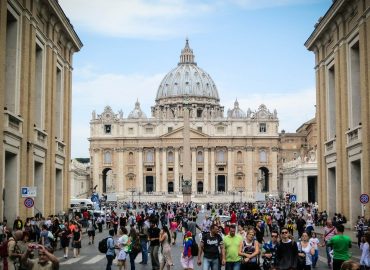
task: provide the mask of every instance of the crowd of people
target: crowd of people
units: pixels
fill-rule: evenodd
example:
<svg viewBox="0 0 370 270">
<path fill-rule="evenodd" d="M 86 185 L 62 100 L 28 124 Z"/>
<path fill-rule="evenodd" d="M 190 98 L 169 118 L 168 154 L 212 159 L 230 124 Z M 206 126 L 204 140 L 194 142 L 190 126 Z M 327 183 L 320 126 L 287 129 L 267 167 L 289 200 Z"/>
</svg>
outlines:
<svg viewBox="0 0 370 270">
<path fill-rule="evenodd" d="M 65 261 L 72 257 L 80 257 L 83 232 L 87 233 L 88 245 L 94 245 L 96 232 L 104 233 L 107 229 L 108 235 L 98 243 L 100 252 L 105 253 L 107 261 L 106 269 L 111 270 L 115 258 L 119 270 L 135 270 L 135 258 L 141 253 L 141 265 L 147 265 L 154 270 L 171 270 L 176 261 L 186 270 L 192 270 L 196 265 L 203 270 L 219 270 L 224 266 L 225 270 L 284 269 L 306 270 L 318 267 L 319 247 L 325 247 L 328 269 L 370 269 L 369 245 L 370 241 L 369 220 L 359 216 L 356 227 L 358 240 L 358 246 L 361 250 L 360 262 L 351 261 L 350 249 L 353 241 L 344 233 L 345 217 L 339 213 L 330 218 L 325 212 L 319 212 L 316 204 L 308 204 L 268 202 L 262 203 L 197 204 L 193 203 L 151 203 L 115 204 L 106 205 L 106 214 L 96 216 L 87 211 L 61 217 L 42 217 L 28 218 L 23 222 L 18 216 L 11 228 L 5 221 L 0 227 L 0 254 L 2 262 L 0 268 L 5 270 L 10 269 L 59 269 L 59 260 L 52 254 L 55 249 L 62 249 Z M 173 254 L 173 246 L 181 243 L 181 258 L 176 258 Z M 324 225 L 322 236 L 316 233 L 315 227 Z M 73 255 L 68 254 L 72 247 Z"/>
</svg>

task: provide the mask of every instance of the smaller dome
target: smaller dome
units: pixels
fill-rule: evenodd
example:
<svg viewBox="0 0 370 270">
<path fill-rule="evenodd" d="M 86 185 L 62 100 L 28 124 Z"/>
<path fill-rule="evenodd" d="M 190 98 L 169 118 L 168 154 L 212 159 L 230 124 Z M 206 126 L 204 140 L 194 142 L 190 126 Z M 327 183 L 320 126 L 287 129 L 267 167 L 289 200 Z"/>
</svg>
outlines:
<svg viewBox="0 0 370 270">
<path fill-rule="evenodd" d="M 141 110 L 139 101 L 137 100 L 135 104 L 135 108 L 132 110 L 128 116 L 128 119 L 134 119 L 147 118 L 147 117 L 143 111 Z"/>
<path fill-rule="evenodd" d="M 228 118 L 239 119 L 247 118 L 246 117 L 246 115 L 244 111 L 239 108 L 239 104 L 237 100 L 234 103 L 234 107 L 233 109 L 229 109 L 227 114 L 228 116 Z"/>
</svg>

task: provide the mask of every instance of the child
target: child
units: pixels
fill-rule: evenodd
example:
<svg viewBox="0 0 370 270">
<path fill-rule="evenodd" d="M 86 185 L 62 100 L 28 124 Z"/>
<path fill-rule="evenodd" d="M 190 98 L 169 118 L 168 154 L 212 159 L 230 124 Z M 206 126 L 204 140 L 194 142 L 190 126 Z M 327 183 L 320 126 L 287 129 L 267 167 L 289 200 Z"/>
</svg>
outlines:
<svg viewBox="0 0 370 270">
<path fill-rule="evenodd" d="M 313 230 L 311 233 L 311 238 L 309 239 L 309 243 L 315 250 L 314 256 L 313 254 L 312 257 L 312 267 L 315 268 L 316 268 L 316 264 L 318 260 L 319 256 L 318 251 L 319 239 L 318 239 L 316 234 Z"/>
</svg>

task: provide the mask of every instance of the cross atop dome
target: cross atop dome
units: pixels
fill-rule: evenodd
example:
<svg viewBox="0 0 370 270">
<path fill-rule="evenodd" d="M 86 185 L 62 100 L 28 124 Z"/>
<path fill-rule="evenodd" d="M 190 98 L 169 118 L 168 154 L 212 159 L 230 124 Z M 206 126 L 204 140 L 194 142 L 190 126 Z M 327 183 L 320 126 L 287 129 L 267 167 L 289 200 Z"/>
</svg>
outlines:
<svg viewBox="0 0 370 270">
<path fill-rule="evenodd" d="M 194 57 L 193 51 L 190 47 L 189 44 L 189 40 L 190 39 L 186 38 L 186 41 L 184 49 L 182 49 L 180 57 L 180 60 L 179 65 L 184 64 L 192 64 L 196 65 L 196 63 L 194 61 L 195 55 Z"/>
</svg>

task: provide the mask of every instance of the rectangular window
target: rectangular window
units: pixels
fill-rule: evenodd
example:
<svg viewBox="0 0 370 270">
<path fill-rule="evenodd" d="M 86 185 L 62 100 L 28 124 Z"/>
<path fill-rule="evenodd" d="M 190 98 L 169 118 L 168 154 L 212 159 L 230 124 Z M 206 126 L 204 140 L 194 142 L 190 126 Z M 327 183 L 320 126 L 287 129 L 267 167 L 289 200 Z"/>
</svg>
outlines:
<svg viewBox="0 0 370 270">
<path fill-rule="evenodd" d="M 203 170 L 203 168 L 201 167 L 199 167 L 197 168 L 198 172 L 202 172 Z"/>
<path fill-rule="evenodd" d="M 173 168 L 168 168 L 168 171 L 171 172 L 173 171 Z"/>
<path fill-rule="evenodd" d="M 133 134 L 134 133 L 134 129 L 131 127 L 129 128 L 128 129 L 128 134 Z"/>
<path fill-rule="evenodd" d="M 105 134 L 111 134 L 111 125 L 104 125 L 104 130 Z"/>
<path fill-rule="evenodd" d="M 335 97 L 335 69 L 334 64 L 328 68 L 327 71 L 327 138 L 328 140 L 333 139 L 336 133 L 336 121 L 335 116 L 336 118 Z"/>
<path fill-rule="evenodd" d="M 350 112 L 350 128 L 352 129 L 358 126 L 361 121 L 361 102 L 360 79 L 360 61 L 359 40 L 350 47 L 350 51 L 349 55 L 350 59 L 349 64 L 350 65 L 349 70 L 350 79 L 349 86 L 349 100 L 350 104 L 349 108 Z"/>
<path fill-rule="evenodd" d="M 62 69 L 59 65 L 56 69 L 56 90 L 55 105 L 54 110 L 55 108 L 55 134 L 58 139 L 62 139 L 62 135 L 63 115 L 63 105 L 64 103 L 63 96 L 62 77 L 63 79 Z"/>
<path fill-rule="evenodd" d="M 202 116 L 202 110 L 200 109 L 198 110 L 197 111 L 197 118 L 201 118 Z"/>
<path fill-rule="evenodd" d="M 202 132 L 202 127 L 197 127 L 197 130 L 200 132 Z"/>
<path fill-rule="evenodd" d="M 150 172 L 152 171 L 152 168 L 147 168 L 147 171 Z"/>
<path fill-rule="evenodd" d="M 35 54 L 35 94 L 34 98 L 35 100 L 34 105 L 35 103 L 34 110 L 34 120 L 37 127 L 42 128 L 43 128 L 44 103 L 44 91 L 43 74 L 45 73 L 44 68 L 44 47 L 38 42 L 36 43 Z"/>
<path fill-rule="evenodd" d="M 172 132 L 173 130 L 173 128 L 172 127 L 168 127 L 168 133 Z"/>
<path fill-rule="evenodd" d="M 222 166 L 220 169 L 219 167 L 219 171 L 224 171 L 224 168 Z"/>
<path fill-rule="evenodd" d="M 266 127 L 266 123 L 260 123 L 259 126 L 259 132 L 262 133 L 266 133 L 267 129 Z"/>
<path fill-rule="evenodd" d="M 7 13 L 6 36 L 6 45 L 5 54 L 6 58 L 5 67 L 6 65 L 5 72 L 5 107 L 10 111 L 14 113 L 18 114 L 19 108 L 19 87 L 18 76 L 19 68 L 18 61 L 20 48 L 18 36 L 19 30 L 19 22 L 18 17 L 15 12 L 8 10 Z"/>
<path fill-rule="evenodd" d="M 152 134 L 153 132 L 153 128 L 151 127 L 147 127 L 146 129 L 145 127 L 145 132 L 148 134 Z"/>
<path fill-rule="evenodd" d="M 218 128 L 217 126 L 217 133 L 224 133 L 225 130 L 223 126 L 219 126 Z"/>
</svg>

